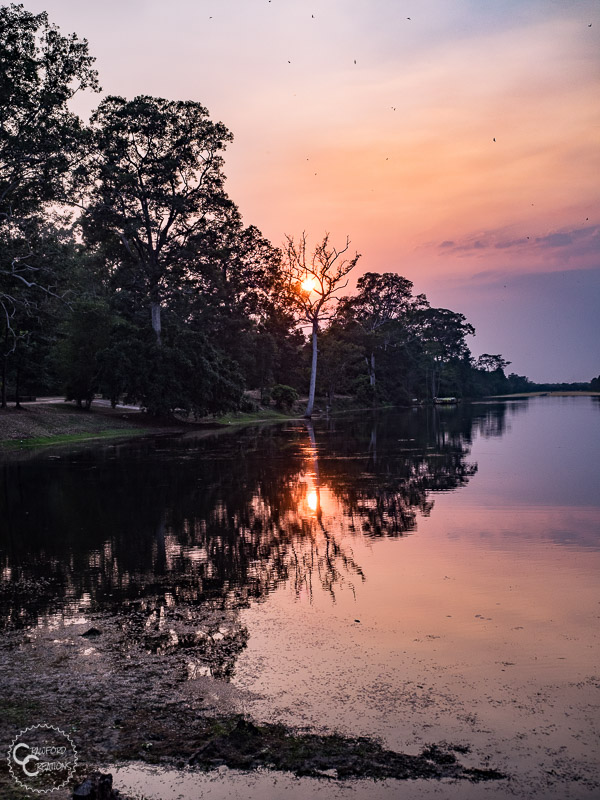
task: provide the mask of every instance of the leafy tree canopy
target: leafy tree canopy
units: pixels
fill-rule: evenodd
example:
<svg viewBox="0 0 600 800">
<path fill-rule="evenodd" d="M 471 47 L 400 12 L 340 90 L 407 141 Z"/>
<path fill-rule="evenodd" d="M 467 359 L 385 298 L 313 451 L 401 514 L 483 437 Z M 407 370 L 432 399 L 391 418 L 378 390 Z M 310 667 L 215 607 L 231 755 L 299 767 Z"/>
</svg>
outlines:
<svg viewBox="0 0 600 800">
<path fill-rule="evenodd" d="M 97 73 L 92 67 L 94 60 L 89 54 L 87 41 L 74 34 L 63 36 L 57 27 L 50 24 L 46 13 L 32 14 L 21 5 L 0 6 L 0 219 L 27 212 L 38 207 L 41 202 L 62 196 L 62 181 L 73 163 L 74 155 L 80 147 L 81 121 L 68 109 L 68 101 L 79 91 L 85 89 L 98 90 Z"/>
<path fill-rule="evenodd" d="M 214 223 L 223 219 L 233 207 L 223 188 L 224 180 L 221 151 L 232 137 L 223 124 L 210 121 L 206 108 L 196 102 L 171 101 L 141 95 L 130 102 L 120 97 L 107 97 L 91 118 L 92 144 L 90 159 L 80 178 L 90 194 L 82 223 L 87 240 L 111 247 L 121 266 L 128 273 L 129 285 L 151 306 L 153 329 L 160 341 L 160 311 L 162 302 L 181 288 L 181 283 L 192 264 L 197 246 Z"/>
</svg>

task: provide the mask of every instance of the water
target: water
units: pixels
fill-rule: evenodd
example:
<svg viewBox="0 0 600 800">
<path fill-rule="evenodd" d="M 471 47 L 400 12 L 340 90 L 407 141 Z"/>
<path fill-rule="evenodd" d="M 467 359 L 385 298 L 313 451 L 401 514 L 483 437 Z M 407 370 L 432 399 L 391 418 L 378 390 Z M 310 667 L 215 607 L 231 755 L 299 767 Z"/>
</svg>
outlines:
<svg viewBox="0 0 600 800">
<path fill-rule="evenodd" d="M 470 748 L 465 765 L 496 767 L 511 776 L 511 781 L 476 786 L 433 782 L 329 784 L 286 776 L 223 774 L 202 779 L 209 796 L 233 796 L 242 784 L 248 797 L 279 796 L 279 791 L 358 797 L 431 797 L 599 797 L 600 627 L 600 403 L 593 398 L 546 398 L 350 416 L 200 437 L 161 438 L 94 448 L 47 450 L 2 464 L 3 533 L 0 542 L 0 625 L 8 636 L 29 635 L 54 644 L 100 619 L 103 626 L 135 609 L 136 621 L 121 626 L 144 652 L 172 657 L 173 669 L 188 698 L 202 694 L 207 704 L 310 730 L 379 737 L 388 748 L 416 754 L 428 743 L 448 742 Z M 167 787 L 177 783 L 180 797 L 196 796 L 198 776 L 152 774 L 128 766 L 118 772 L 122 785 L 167 797 Z M 211 638 L 211 650 L 188 647 L 200 629 Z M 223 616 L 207 620 L 204 609 Z M 100 655 L 91 645 L 80 653 Z"/>
</svg>

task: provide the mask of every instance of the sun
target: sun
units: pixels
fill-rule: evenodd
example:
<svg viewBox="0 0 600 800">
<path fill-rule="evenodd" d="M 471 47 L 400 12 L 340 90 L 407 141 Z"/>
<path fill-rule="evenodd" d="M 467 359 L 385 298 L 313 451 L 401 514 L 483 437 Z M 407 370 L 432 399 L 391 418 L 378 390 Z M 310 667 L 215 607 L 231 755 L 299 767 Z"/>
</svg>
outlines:
<svg viewBox="0 0 600 800">
<path fill-rule="evenodd" d="M 315 288 L 315 281 L 314 277 L 307 276 L 301 284 L 302 290 L 306 292 L 312 292 Z"/>
</svg>

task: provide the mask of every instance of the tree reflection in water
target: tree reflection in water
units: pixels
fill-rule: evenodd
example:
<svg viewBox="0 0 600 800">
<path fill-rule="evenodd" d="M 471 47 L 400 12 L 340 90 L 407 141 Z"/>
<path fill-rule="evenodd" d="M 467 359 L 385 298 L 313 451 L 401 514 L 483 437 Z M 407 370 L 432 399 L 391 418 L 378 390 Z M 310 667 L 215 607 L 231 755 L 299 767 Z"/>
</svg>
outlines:
<svg viewBox="0 0 600 800">
<path fill-rule="evenodd" d="M 430 514 L 435 491 L 449 491 L 466 484 L 477 468 L 467 461 L 473 430 L 485 430 L 488 435 L 502 435 L 508 407 L 499 404 L 342 417 L 316 423 L 250 429 L 203 438 L 191 436 L 42 454 L 2 464 L 3 531 L 0 541 L 0 623 L 3 628 L 31 625 L 53 614 L 75 614 L 81 609 L 117 611 L 123 603 L 153 598 L 152 607 L 213 603 L 235 609 L 252 599 L 260 600 L 282 582 L 289 582 L 297 593 L 311 596 L 318 585 L 334 597 L 337 590 L 367 579 L 352 553 L 353 536 L 399 537 L 416 529 L 417 514 Z"/>
</svg>

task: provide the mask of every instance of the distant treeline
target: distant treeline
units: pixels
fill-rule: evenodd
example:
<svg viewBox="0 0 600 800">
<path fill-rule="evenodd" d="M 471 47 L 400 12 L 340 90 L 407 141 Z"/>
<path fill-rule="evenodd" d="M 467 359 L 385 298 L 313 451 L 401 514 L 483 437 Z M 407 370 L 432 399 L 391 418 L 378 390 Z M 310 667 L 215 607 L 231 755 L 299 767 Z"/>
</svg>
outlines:
<svg viewBox="0 0 600 800">
<path fill-rule="evenodd" d="M 255 227 L 244 225 L 237 207 L 225 190 L 222 153 L 233 136 L 197 102 L 179 102 L 144 96 L 129 101 L 113 95 L 102 100 L 87 125 L 69 110 L 69 101 L 79 90 L 98 91 L 98 78 L 85 40 L 63 35 L 43 14 L 31 14 L 20 5 L 0 6 L 0 404 L 29 395 L 59 392 L 88 408 L 95 395 L 138 403 L 157 416 L 179 410 L 199 416 L 237 409 L 252 410 L 260 400 L 289 406 L 313 384 L 316 366 L 318 402 L 334 405 L 340 395 L 357 404 L 404 403 L 446 395 L 477 396 L 545 388 L 504 370 L 510 364 L 499 355 L 472 357 L 465 339 L 475 331 L 462 314 L 431 306 L 424 295 L 414 295 L 412 282 L 394 272 L 363 274 L 353 296 L 341 296 L 342 280 L 359 259 L 342 260 L 348 244 L 337 251 L 326 236 L 310 255 L 305 250 L 305 236 L 281 249 L 268 242 Z"/>
<path fill-rule="evenodd" d="M 593 379 L 589 382 L 555 383 L 540 383 L 528 382 L 529 389 L 521 389 L 518 391 L 532 391 L 555 392 L 579 392 L 600 391 L 600 377 Z"/>
<path fill-rule="evenodd" d="M 600 391 L 600 376 L 588 382 L 554 383 L 538 383 L 531 381 L 526 377 L 511 373 L 507 376 L 498 372 L 487 377 L 490 383 L 486 384 L 484 376 L 483 384 L 480 379 L 473 396 L 480 396 L 481 390 L 493 386 L 494 391 L 484 391 L 484 394 L 503 394 L 533 392 L 579 392 Z"/>
</svg>

